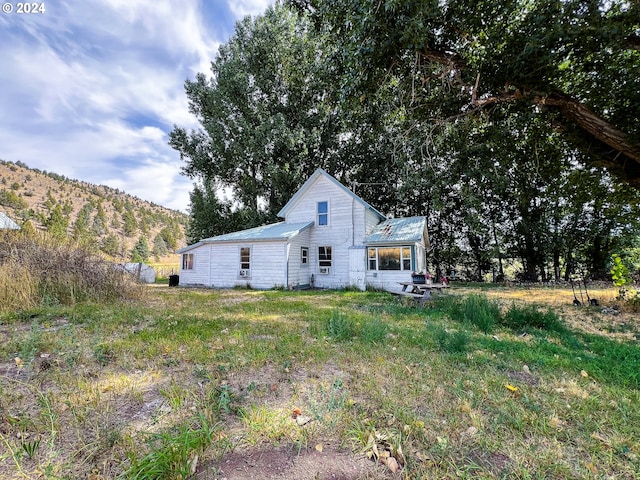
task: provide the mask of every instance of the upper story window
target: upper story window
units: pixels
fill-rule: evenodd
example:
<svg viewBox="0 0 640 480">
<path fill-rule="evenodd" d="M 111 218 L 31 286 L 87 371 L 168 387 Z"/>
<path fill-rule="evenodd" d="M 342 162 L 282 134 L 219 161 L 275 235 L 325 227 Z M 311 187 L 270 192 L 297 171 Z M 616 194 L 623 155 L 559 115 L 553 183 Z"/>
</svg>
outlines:
<svg viewBox="0 0 640 480">
<path fill-rule="evenodd" d="M 329 207 L 327 201 L 317 202 L 317 225 L 321 226 L 325 226 L 329 224 L 328 222 L 329 218 Z"/>
<path fill-rule="evenodd" d="M 182 257 L 182 270 L 193 270 L 194 268 L 194 255 L 195 254 L 192 253 L 188 254 L 183 254 Z"/>
</svg>

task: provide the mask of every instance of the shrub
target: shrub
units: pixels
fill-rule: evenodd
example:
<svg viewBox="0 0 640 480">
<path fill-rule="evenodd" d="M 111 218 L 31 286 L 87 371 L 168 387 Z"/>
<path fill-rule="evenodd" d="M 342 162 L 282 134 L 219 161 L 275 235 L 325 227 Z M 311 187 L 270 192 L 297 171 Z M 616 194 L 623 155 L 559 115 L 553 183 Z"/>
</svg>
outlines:
<svg viewBox="0 0 640 480">
<path fill-rule="evenodd" d="M 362 337 L 364 341 L 371 343 L 378 343 L 383 342 L 386 338 L 389 328 L 387 324 L 378 319 L 373 320 L 369 321 L 364 325 L 362 332 Z"/>
<path fill-rule="evenodd" d="M 136 298 L 144 291 L 132 275 L 115 269 L 113 265 L 100 256 L 66 242 L 58 243 L 45 234 L 24 235 L 13 232 L 4 232 L 0 237 L 0 274 L 3 279 L 3 284 L 0 288 L 0 309 L 11 310 L 30 308 L 40 305 L 71 304 L 81 301 L 110 301 L 121 299 Z"/>
<path fill-rule="evenodd" d="M 528 327 L 552 331 L 561 331 L 563 327 L 558 315 L 550 309 L 542 312 L 536 305 L 528 305 L 520 306 L 513 304 L 503 318 L 502 324 L 507 327 L 516 330 L 520 330 Z"/>
<path fill-rule="evenodd" d="M 448 353 L 463 353 L 467 351 L 469 340 L 469 335 L 464 331 L 447 332 L 442 326 L 435 331 L 434 336 L 435 343 L 439 348 L 441 350 Z"/>
<path fill-rule="evenodd" d="M 27 209 L 29 206 L 27 202 L 23 199 L 19 197 L 16 193 L 10 190 L 0 189 L 0 205 L 1 205 L 13 208 L 17 210 L 23 209 Z"/>
<path fill-rule="evenodd" d="M 352 338 L 356 335 L 356 329 L 354 321 L 348 318 L 345 314 L 338 311 L 334 311 L 331 316 L 326 320 L 325 327 L 327 334 L 337 340 L 348 340 Z"/>
<path fill-rule="evenodd" d="M 442 297 L 442 299 L 437 301 L 436 305 L 441 308 L 453 319 L 468 324 L 473 325 L 485 333 L 491 332 L 493 328 L 501 319 L 501 313 L 499 304 L 495 301 L 490 301 L 486 296 L 474 294 L 466 297 Z"/>
</svg>

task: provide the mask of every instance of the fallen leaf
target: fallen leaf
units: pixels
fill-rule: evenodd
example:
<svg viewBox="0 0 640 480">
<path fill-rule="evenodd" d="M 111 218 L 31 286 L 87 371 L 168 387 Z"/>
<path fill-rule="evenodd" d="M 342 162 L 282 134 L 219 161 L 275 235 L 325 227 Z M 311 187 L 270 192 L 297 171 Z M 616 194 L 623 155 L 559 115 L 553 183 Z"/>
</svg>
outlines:
<svg viewBox="0 0 640 480">
<path fill-rule="evenodd" d="M 509 384 L 506 384 L 505 386 L 509 391 L 513 392 L 517 392 L 518 390 L 518 388 Z"/>
<path fill-rule="evenodd" d="M 587 378 L 589 377 L 588 373 L 584 370 L 580 370 L 582 371 L 580 373 L 583 378 Z"/>
<path fill-rule="evenodd" d="M 317 444 L 315 447 L 315 448 L 318 452 L 322 452 L 323 450 L 323 445 L 321 444 Z"/>
<path fill-rule="evenodd" d="M 386 465 L 392 473 L 396 473 L 399 469 L 400 468 L 398 463 L 394 457 L 390 457 L 381 463 L 387 464 Z"/>
<path fill-rule="evenodd" d="M 405 458 L 403 454 L 402 446 L 400 445 L 399 444 L 396 450 L 394 456 L 399 463 L 400 465 L 404 465 L 406 462 Z"/>
<path fill-rule="evenodd" d="M 300 426 L 302 426 L 312 421 L 312 418 L 308 416 L 302 415 L 297 415 L 295 419 L 297 424 Z"/>
<path fill-rule="evenodd" d="M 14 360 L 18 368 L 22 368 L 24 365 L 24 364 L 23 360 L 19 357 L 15 357 Z"/>
<path fill-rule="evenodd" d="M 190 464 L 190 471 L 191 475 L 194 475 L 196 473 L 198 461 L 198 455 L 196 454 Z"/>
<path fill-rule="evenodd" d="M 596 466 L 595 466 L 593 462 L 588 462 L 590 463 L 586 464 L 586 468 L 591 471 L 594 475 L 596 475 L 598 474 L 598 470 Z"/>
<path fill-rule="evenodd" d="M 593 432 L 590 437 L 603 443 L 604 445 L 609 447 L 610 445 L 610 443 L 601 433 L 597 432 Z"/>
</svg>

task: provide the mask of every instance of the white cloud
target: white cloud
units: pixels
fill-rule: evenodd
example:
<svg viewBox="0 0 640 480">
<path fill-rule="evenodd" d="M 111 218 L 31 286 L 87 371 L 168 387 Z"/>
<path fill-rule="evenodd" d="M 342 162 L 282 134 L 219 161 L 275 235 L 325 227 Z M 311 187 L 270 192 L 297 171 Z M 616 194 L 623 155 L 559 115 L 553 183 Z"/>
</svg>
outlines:
<svg viewBox="0 0 640 480">
<path fill-rule="evenodd" d="M 275 2 L 272 0 L 229 0 L 228 3 L 229 8 L 236 17 L 237 18 L 243 18 L 248 15 L 256 15 L 264 12 L 268 6 L 272 5 Z"/>
<path fill-rule="evenodd" d="M 208 1 L 154 0 L 98 0 L 91 2 L 76 0 L 61 1 L 47 6 L 47 13 L 28 17 L 0 15 L 0 27 L 3 31 L 3 41 L 0 45 L 0 139 L 0 158 L 15 161 L 20 160 L 32 167 L 55 172 L 68 177 L 111 186 L 162 205 L 186 211 L 192 186 L 190 180 L 180 174 L 181 163 L 178 153 L 169 147 L 167 134 L 175 124 L 188 128 L 198 128 L 197 120 L 190 114 L 183 81 L 199 72 L 208 73 L 222 39 L 219 32 L 231 30 L 229 25 L 206 24 L 204 19 L 218 18 L 202 10 L 212 8 Z M 273 0 L 228 0 L 228 8 L 237 18 L 262 13 Z"/>
<path fill-rule="evenodd" d="M 186 211 L 186 205 L 182 199 L 187 198 L 192 187 L 190 183 L 181 179 L 178 165 L 158 162 L 149 159 L 139 166 L 124 170 L 120 176 L 106 180 L 107 185 L 118 188 L 128 193 L 154 202 L 161 205 L 178 210 Z"/>
</svg>

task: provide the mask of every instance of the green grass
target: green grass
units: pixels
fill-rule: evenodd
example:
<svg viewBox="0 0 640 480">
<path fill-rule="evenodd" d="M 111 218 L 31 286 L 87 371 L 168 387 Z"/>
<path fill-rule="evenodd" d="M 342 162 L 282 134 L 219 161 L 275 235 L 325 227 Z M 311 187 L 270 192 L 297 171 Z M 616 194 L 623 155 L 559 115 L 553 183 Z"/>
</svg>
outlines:
<svg viewBox="0 0 640 480">
<path fill-rule="evenodd" d="M 640 474 L 640 372 L 640 349 L 638 343 L 569 326 L 559 310 L 543 304 L 503 302 L 480 295 L 448 295 L 422 308 L 400 304 L 390 295 L 377 292 L 193 290 L 152 287 L 141 303 L 79 304 L 72 307 L 51 306 L 5 314 L 0 323 L 0 477 L 85 478 L 92 473 L 100 478 L 186 478 L 198 465 L 214 473 L 216 462 L 232 449 L 244 448 L 268 449 L 287 445 L 299 452 L 328 440 L 374 456 L 383 451 L 403 460 L 405 478 L 637 478 Z M 302 429 L 291 417 L 295 408 L 313 420 Z M 585 309 L 576 311 L 593 323 L 598 313 Z"/>
</svg>

